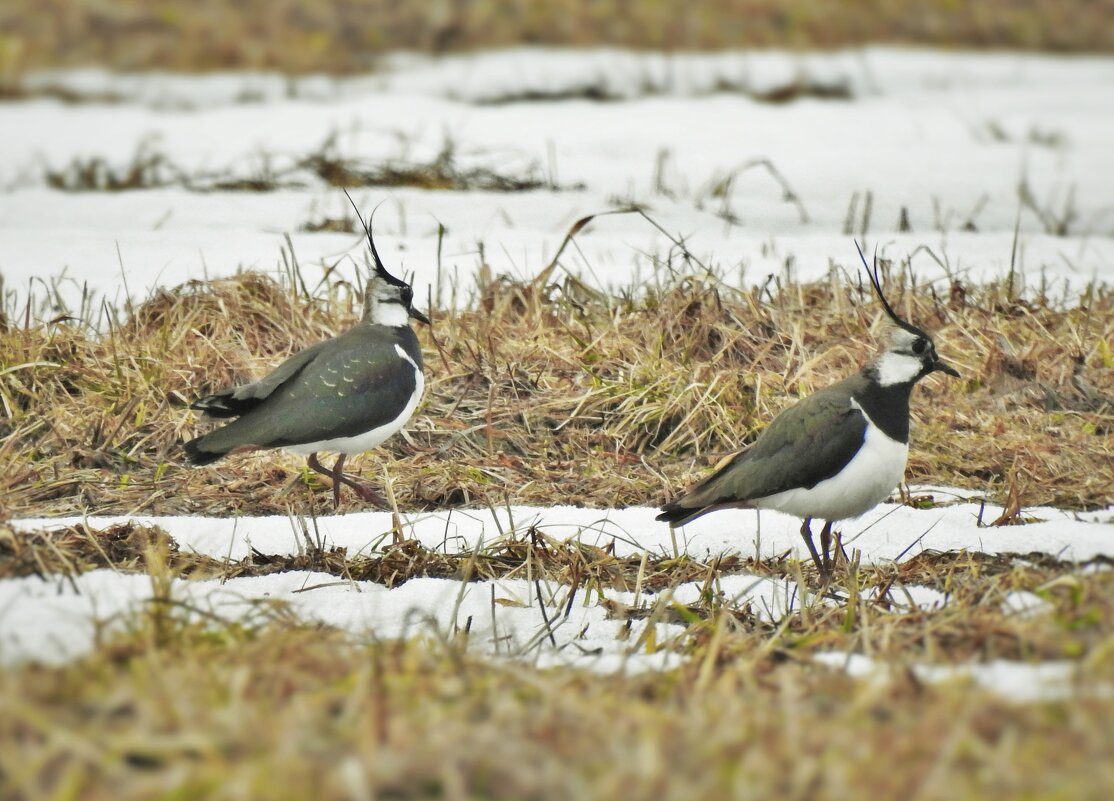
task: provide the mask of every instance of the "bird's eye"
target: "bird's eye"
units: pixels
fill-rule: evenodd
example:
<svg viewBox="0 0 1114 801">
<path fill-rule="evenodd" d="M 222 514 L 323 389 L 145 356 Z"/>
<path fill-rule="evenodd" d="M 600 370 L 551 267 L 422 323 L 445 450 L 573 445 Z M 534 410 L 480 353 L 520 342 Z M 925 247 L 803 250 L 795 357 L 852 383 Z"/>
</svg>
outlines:
<svg viewBox="0 0 1114 801">
<path fill-rule="evenodd" d="M 409 307 L 412 303 L 413 293 L 411 287 L 405 287 L 402 291 L 402 299 L 405 305 Z"/>
<path fill-rule="evenodd" d="M 928 343 L 926 339 L 922 337 L 918 337 L 913 343 L 911 347 L 913 353 L 917 355 L 921 355 L 926 351 Z"/>
</svg>

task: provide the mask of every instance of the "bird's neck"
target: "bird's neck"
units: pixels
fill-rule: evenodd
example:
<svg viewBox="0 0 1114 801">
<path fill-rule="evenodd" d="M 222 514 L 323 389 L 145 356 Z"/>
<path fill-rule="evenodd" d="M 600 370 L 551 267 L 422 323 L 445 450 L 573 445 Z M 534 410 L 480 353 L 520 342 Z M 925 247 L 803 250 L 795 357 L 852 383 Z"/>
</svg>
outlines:
<svg viewBox="0 0 1114 801">
<path fill-rule="evenodd" d="M 910 395 L 916 379 L 900 383 L 881 384 L 877 378 L 872 365 L 863 370 L 866 380 L 853 394 L 853 397 L 873 424 L 890 438 L 899 442 L 907 443 L 909 436 L 910 404 Z"/>
</svg>

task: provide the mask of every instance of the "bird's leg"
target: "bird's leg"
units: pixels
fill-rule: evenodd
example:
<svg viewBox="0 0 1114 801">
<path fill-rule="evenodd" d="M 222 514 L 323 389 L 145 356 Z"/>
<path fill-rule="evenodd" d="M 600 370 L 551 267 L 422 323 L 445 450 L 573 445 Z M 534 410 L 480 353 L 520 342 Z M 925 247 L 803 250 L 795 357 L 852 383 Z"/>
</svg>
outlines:
<svg viewBox="0 0 1114 801">
<path fill-rule="evenodd" d="M 321 474 L 328 476 L 333 482 L 334 510 L 339 507 L 340 484 L 343 484 L 351 488 L 363 501 L 381 506 L 386 506 L 385 500 L 370 487 L 355 480 L 345 475 L 342 470 L 347 455 L 342 454 L 331 470 L 323 466 L 317 458 L 317 454 L 313 453 L 307 459 L 307 463 L 310 468 Z"/>
<path fill-rule="evenodd" d="M 340 490 L 342 482 L 339 477 L 342 475 L 343 466 L 346 459 L 346 454 L 341 454 L 335 463 L 332 469 L 333 481 L 333 486 L 334 512 L 339 508 L 340 498 Z"/>
<path fill-rule="evenodd" d="M 800 532 L 815 564 L 820 571 L 822 575 L 828 575 L 825 566 L 822 562 L 812 539 L 812 534 L 810 526 L 811 518 L 805 518 L 802 523 Z"/>
<path fill-rule="evenodd" d="M 332 479 L 332 484 L 334 504 L 334 512 L 339 506 L 339 491 L 341 482 L 338 479 L 335 469 L 343 465 L 343 455 L 333 470 L 327 468 L 321 464 L 317 457 L 317 453 L 313 452 L 307 458 L 307 465 L 313 470 Z"/>
<path fill-rule="evenodd" d="M 344 475 L 341 471 L 346 455 L 342 454 L 334 466 L 334 470 L 338 482 L 342 483 L 350 487 L 363 501 L 374 504 L 381 507 L 386 507 L 387 503 L 385 499 L 368 485 L 358 481 L 348 476 Z"/>
<path fill-rule="evenodd" d="M 820 533 L 821 547 L 824 564 L 822 571 L 826 573 L 830 572 L 832 566 L 831 549 L 831 543 L 832 537 L 831 533 L 832 525 L 832 521 L 827 520 Z"/>
</svg>

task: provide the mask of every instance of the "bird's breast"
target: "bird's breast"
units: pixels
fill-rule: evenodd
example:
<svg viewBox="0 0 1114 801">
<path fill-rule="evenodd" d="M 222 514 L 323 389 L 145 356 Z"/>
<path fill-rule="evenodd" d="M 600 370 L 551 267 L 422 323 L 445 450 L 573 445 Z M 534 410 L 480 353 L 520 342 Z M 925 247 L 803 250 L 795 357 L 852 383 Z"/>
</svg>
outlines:
<svg viewBox="0 0 1114 801">
<path fill-rule="evenodd" d="M 839 520 L 859 516 L 887 498 L 902 480 L 907 458 L 908 444 L 891 438 L 875 425 L 869 424 L 866 429 L 862 447 L 839 473 L 809 488 L 796 488 L 755 500 L 754 507 L 773 509 L 798 516 L 830 520 Z"/>
</svg>

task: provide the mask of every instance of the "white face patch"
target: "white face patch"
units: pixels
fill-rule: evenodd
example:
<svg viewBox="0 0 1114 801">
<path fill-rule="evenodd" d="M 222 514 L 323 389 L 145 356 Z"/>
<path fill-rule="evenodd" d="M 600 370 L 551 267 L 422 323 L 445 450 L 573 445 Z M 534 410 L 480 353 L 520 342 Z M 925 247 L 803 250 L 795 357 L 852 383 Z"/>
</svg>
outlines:
<svg viewBox="0 0 1114 801">
<path fill-rule="evenodd" d="M 373 324 L 394 327 L 409 325 L 409 312 L 401 303 L 393 302 L 378 302 L 372 307 L 370 320 Z"/>
<path fill-rule="evenodd" d="M 874 362 L 878 382 L 882 387 L 906 383 L 915 379 L 919 376 L 924 366 L 921 357 L 888 351 Z"/>
<path fill-rule="evenodd" d="M 923 338 L 915 334 L 902 328 L 895 327 L 892 331 L 890 337 L 890 344 L 888 350 L 910 353 L 913 345 L 917 340 Z"/>
<path fill-rule="evenodd" d="M 367 285 L 365 303 L 365 318 L 373 324 L 392 327 L 405 326 L 409 324 L 409 311 L 406 304 L 402 302 L 404 288 L 388 282 L 378 275 L 374 275 Z"/>
</svg>

